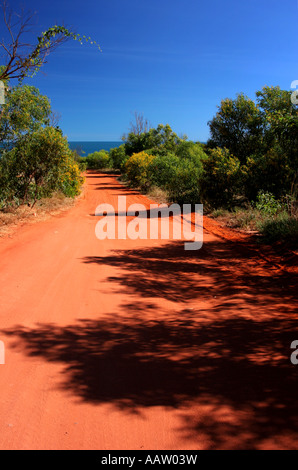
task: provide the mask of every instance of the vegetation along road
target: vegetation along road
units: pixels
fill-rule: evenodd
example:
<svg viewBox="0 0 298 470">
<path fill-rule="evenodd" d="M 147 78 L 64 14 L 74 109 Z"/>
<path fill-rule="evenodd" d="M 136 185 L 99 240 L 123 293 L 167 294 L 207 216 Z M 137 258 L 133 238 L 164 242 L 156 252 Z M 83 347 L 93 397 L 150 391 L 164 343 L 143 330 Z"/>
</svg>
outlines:
<svg viewBox="0 0 298 470">
<path fill-rule="evenodd" d="M 291 342 L 298 339 L 296 299 L 297 275 L 282 269 L 239 241 L 225 239 L 215 234 L 206 218 L 203 248 L 197 251 L 185 251 L 183 242 L 170 240 L 98 240 L 95 235 L 95 208 L 103 201 L 117 207 L 117 196 L 127 194 L 127 203 L 143 203 L 149 208 L 149 199 L 121 185 L 113 175 L 88 172 L 83 196 L 67 211 L 39 223 L 22 225 L 13 235 L 2 238 L 0 245 L 1 340 L 5 347 L 5 364 L 0 365 L 0 449 L 235 449 L 298 448 L 297 365 L 291 363 Z"/>
</svg>

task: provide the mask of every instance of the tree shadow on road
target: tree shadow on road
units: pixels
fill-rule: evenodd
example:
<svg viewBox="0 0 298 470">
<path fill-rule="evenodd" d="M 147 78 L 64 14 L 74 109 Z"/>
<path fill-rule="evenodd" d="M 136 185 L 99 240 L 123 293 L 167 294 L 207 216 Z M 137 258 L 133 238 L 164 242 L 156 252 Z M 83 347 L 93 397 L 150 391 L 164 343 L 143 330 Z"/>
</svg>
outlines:
<svg viewBox="0 0 298 470">
<path fill-rule="evenodd" d="M 182 434 L 192 439 L 197 433 L 207 435 L 212 447 L 230 446 L 232 436 L 238 435 L 237 448 L 256 448 L 265 437 L 294 434 L 297 439 L 298 428 L 297 410 L 297 369 L 289 363 L 290 346 L 297 323 L 293 321 L 275 320 L 262 322 L 240 319 L 204 322 L 204 313 L 181 312 L 180 319 L 145 321 L 140 317 L 130 316 L 113 321 L 81 321 L 61 329 L 51 324 L 32 329 L 17 328 L 5 334 L 12 335 L 16 342 L 15 346 L 33 357 L 39 356 L 50 362 L 57 362 L 63 364 L 62 389 L 86 402 L 97 404 L 110 404 L 125 411 L 137 413 L 148 407 L 156 406 L 183 410 L 186 416 L 181 427 Z M 192 413 L 197 407 L 197 417 Z"/>
<path fill-rule="evenodd" d="M 35 328 L 16 327 L 2 332 L 14 339 L 14 347 L 30 356 L 61 364 L 63 368 L 61 388 L 84 402 L 95 404 L 109 404 L 125 412 L 140 413 L 146 408 L 159 407 L 181 411 L 181 427 L 176 430 L 183 438 L 205 442 L 205 448 L 258 448 L 272 439 L 281 448 L 297 448 L 298 426 L 298 409 L 296 393 L 298 367 L 290 364 L 291 341 L 298 339 L 297 322 L 295 314 L 295 279 L 284 273 L 265 269 L 251 253 L 235 250 L 220 242 L 210 242 L 198 253 L 184 252 L 182 244 L 170 243 L 163 247 L 119 251 L 104 258 L 90 257 L 83 259 L 85 263 L 107 264 L 115 267 L 115 276 L 109 279 L 131 294 L 131 303 L 124 304 L 112 315 L 95 320 L 81 320 L 65 327 L 49 324 L 39 325 Z M 158 304 L 159 299 L 176 301 L 178 310 L 172 311 Z M 197 307 L 190 307 L 186 301 L 198 301 Z"/>
<path fill-rule="evenodd" d="M 161 246 L 146 248 L 136 248 L 132 250 L 116 250 L 107 256 L 87 256 L 82 261 L 87 264 L 96 264 L 100 267 L 107 265 L 115 267 L 115 275 L 107 278 L 125 292 L 147 298 L 160 298 L 175 302 L 187 302 L 193 300 L 208 300 L 213 297 L 217 298 L 218 310 L 221 311 L 223 306 L 220 302 L 234 302 L 234 307 L 253 306 L 256 316 L 260 316 L 260 309 L 264 307 L 267 314 L 272 308 L 277 312 L 276 301 L 282 306 L 283 310 L 277 313 L 298 313 L 296 304 L 297 294 L 298 276 L 275 269 L 265 261 L 261 259 L 255 251 L 232 242 L 217 240 L 204 243 L 202 249 L 195 251 L 185 251 L 183 242 L 172 242 Z"/>
</svg>

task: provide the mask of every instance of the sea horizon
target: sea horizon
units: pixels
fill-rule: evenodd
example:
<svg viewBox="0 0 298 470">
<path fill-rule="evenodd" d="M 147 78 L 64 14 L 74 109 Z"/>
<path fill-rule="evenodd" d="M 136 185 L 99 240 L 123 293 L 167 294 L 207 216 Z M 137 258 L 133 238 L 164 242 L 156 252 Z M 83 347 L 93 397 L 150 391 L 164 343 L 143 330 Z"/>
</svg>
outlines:
<svg viewBox="0 0 298 470">
<path fill-rule="evenodd" d="M 86 156 L 96 151 L 104 150 L 109 151 L 113 148 L 116 148 L 125 143 L 122 141 L 68 141 L 69 146 L 71 150 L 76 150 L 79 155 L 82 156 Z M 199 142 L 202 144 L 206 144 L 206 142 Z"/>
<path fill-rule="evenodd" d="M 80 156 L 86 156 L 91 153 L 102 150 L 110 151 L 110 149 L 118 147 L 123 144 L 123 141 L 68 141 L 69 146 L 71 150 L 76 150 Z"/>
</svg>

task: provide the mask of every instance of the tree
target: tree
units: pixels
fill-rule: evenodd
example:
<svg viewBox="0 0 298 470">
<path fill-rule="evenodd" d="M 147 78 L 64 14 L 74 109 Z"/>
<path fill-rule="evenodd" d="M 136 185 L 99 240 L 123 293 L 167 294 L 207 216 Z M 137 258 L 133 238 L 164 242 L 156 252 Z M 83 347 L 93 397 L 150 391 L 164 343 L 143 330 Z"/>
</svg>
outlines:
<svg viewBox="0 0 298 470">
<path fill-rule="evenodd" d="M 43 127 L 21 136 L 12 150 L 4 152 L 2 159 L 0 161 L 0 201 L 8 200 L 12 198 L 16 199 L 23 203 L 32 202 L 32 208 L 38 198 L 42 197 L 49 197 L 55 190 L 60 190 L 68 196 L 73 196 L 79 193 L 79 189 L 82 182 L 78 165 L 74 160 L 66 138 L 62 136 L 61 131 L 52 127 Z"/>
<path fill-rule="evenodd" d="M 203 160 L 203 175 L 201 179 L 202 191 L 204 199 L 213 205 L 230 205 L 233 201 L 233 197 L 238 193 L 240 182 L 240 174 L 239 170 L 240 166 L 240 162 L 238 158 L 233 156 L 228 149 L 224 148 L 222 149 L 218 147 L 210 150 L 208 159 Z"/>
<path fill-rule="evenodd" d="M 295 196 L 298 176 L 298 105 L 291 102 L 291 91 L 281 90 L 279 86 L 273 87 L 266 87 L 256 93 L 256 103 L 241 94 L 235 100 L 229 99 L 223 100 L 217 114 L 210 123 L 211 138 L 208 143 L 209 149 L 217 146 L 222 149 L 227 148 L 232 155 L 240 160 L 241 170 L 245 192 L 249 199 L 255 199 L 260 189 L 272 192 L 277 198 L 286 193 L 291 193 Z"/>
<path fill-rule="evenodd" d="M 177 146 L 176 155 L 181 158 L 186 158 L 194 160 L 192 161 L 197 161 L 198 163 L 207 158 L 202 145 L 199 143 L 197 143 L 189 141 L 182 140 Z"/>
<path fill-rule="evenodd" d="M 80 172 L 61 130 L 57 126 L 57 115 L 51 113 L 50 103 L 47 97 L 41 95 L 37 89 L 28 85 L 20 86 L 22 81 L 26 77 L 32 77 L 46 61 L 48 55 L 60 45 L 70 39 L 94 43 L 90 37 L 81 36 L 62 26 L 55 25 L 39 35 L 35 44 L 29 43 L 26 35 L 29 31 L 32 15 L 23 12 L 19 15 L 9 9 L 5 0 L 2 5 L 3 21 L 8 39 L 0 41 L 0 53 L 3 62 L 0 66 L 0 81 L 3 81 L 6 88 L 6 103 L 0 111 L 0 207 L 4 207 L 12 202 L 19 201 L 25 202 L 33 200 L 33 206 L 39 197 L 48 196 L 55 190 L 61 190 L 65 195 L 72 196 L 78 194 L 81 181 Z M 10 89 L 9 84 L 12 79 L 19 79 L 19 85 Z M 50 126 L 51 122 L 56 128 Z"/>
<path fill-rule="evenodd" d="M 110 149 L 109 156 L 110 154 L 110 159 L 113 168 L 122 171 L 124 171 L 124 167 L 126 162 L 129 157 L 126 155 L 125 150 L 125 145 L 123 144 L 118 147 Z"/>
<path fill-rule="evenodd" d="M 165 154 L 169 152 L 175 152 L 179 144 L 182 140 L 178 136 L 171 128 L 168 124 L 164 125 L 160 124 L 156 128 L 152 128 L 148 131 L 137 134 L 130 132 L 126 138 L 125 144 L 125 148 L 126 154 L 130 156 L 134 153 L 138 153 L 145 150 L 149 150 L 155 154 Z"/>
<path fill-rule="evenodd" d="M 263 124 L 262 116 L 258 106 L 250 99 L 243 94 L 239 94 L 234 100 L 228 98 L 223 100 L 215 117 L 208 123 L 210 128 L 211 138 L 208 142 L 208 146 L 212 148 L 220 147 L 226 148 L 244 164 L 247 158 L 258 150 L 262 144 Z"/>
<path fill-rule="evenodd" d="M 33 86 L 25 85 L 14 87 L 8 90 L 6 98 L 6 104 L 3 108 L 2 115 L 0 121 L 0 142 L 3 148 L 7 147 L 9 148 L 16 143 L 20 136 L 26 133 L 31 133 L 43 126 L 50 124 L 51 112 L 50 100 L 45 96 L 41 95 L 38 89 Z"/>
<path fill-rule="evenodd" d="M 0 68 L 0 80 L 6 80 L 17 79 L 21 81 L 28 76 L 33 76 L 46 61 L 49 54 L 62 44 L 71 39 L 77 40 L 81 43 L 84 41 L 93 43 L 100 49 L 98 45 L 90 37 L 82 36 L 60 25 L 55 25 L 49 28 L 38 37 L 36 44 L 28 43 L 24 36 L 29 32 L 32 19 L 34 15 L 22 11 L 19 15 L 9 9 L 7 2 L 4 0 L 2 6 L 4 26 L 8 34 L 9 39 L 7 42 L 3 39 L 0 43 L 4 65 Z"/>
<path fill-rule="evenodd" d="M 134 135 L 139 136 L 143 133 L 147 133 L 150 130 L 151 126 L 147 118 L 144 117 L 143 113 L 140 113 L 136 111 L 134 113 L 134 121 L 130 121 L 130 126 L 129 133 L 133 133 Z"/>
<path fill-rule="evenodd" d="M 266 141 L 268 150 L 272 148 L 277 149 L 279 154 L 282 153 L 287 156 L 293 187 L 297 184 L 298 162 L 298 105 L 291 101 L 291 91 L 283 90 L 278 87 L 265 87 L 256 93 L 263 118 L 265 131 L 264 140 Z"/>
<path fill-rule="evenodd" d="M 138 153 L 134 153 L 125 163 L 125 172 L 128 179 L 130 183 L 133 187 L 139 187 L 142 189 L 146 189 L 150 184 L 148 176 L 150 165 L 154 160 L 155 156 L 150 155 L 143 151 Z"/>
</svg>

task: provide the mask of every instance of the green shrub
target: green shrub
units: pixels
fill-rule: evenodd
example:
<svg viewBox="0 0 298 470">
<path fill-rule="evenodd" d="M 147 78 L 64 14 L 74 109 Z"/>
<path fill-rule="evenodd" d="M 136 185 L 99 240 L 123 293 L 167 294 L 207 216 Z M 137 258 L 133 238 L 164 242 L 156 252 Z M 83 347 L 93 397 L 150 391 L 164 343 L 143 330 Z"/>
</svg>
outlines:
<svg viewBox="0 0 298 470">
<path fill-rule="evenodd" d="M 177 146 L 181 140 L 168 124 L 164 125 L 160 124 L 155 128 L 151 128 L 146 131 L 138 133 L 130 132 L 125 138 L 125 150 L 126 154 L 130 156 L 135 153 L 139 153 L 143 151 L 150 154 L 149 148 L 155 156 L 157 152 L 164 155 L 167 153 L 175 153 Z"/>
<path fill-rule="evenodd" d="M 80 187 L 82 180 L 79 167 L 74 160 L 66 139 L 58 129 L 51 127 L 45 127 L 26 135 L 19 139 L 15 147 L 11 151 L 3 153 L 0 163 L 0 176 L 2 190 L 1 194 L 2 204 L 5 199 L 7 204 L 14 199 L 18 199 L 23 203 L 30 202 L 34 204 L 36 200 L 42 197 L 49 197 L 55 190 L 62 190 L 66 195 L 73 196 L 79 193 Z"/>
<path fill-rule="evenodd" d="M 10 152 L 4 151 L 1 156 L 0 161 L 0 209 L 5 208 L 9 203 L 9 202 L 13 200 L 14 194 L 14 189 L 17 182 L 15 177 L 11 174 L 10 170 L 12 166 L 10 162 Z"/>
<path fill-rule="evenodd" d="M 255 205 L 256 208 L 265 214 L 270 215 L 275 215 L 278 211 L 282 210 L 283 207 L 280 201 L 276 200 L 273 194 L 268 192 L 259 191 Z"/>
<path fill-rule="evenodd" d="M 124 171 L 126 161 L 127 161 L 129 157 L 130 156 L 126 155 L 125 149 L 125 145 L 123 144 L 119 146 L 119 147 L 111 149 L 109 153 L 112 168 L 116 169 L 117 170 Z"/>
<path fill-rule="evenodd" d="M 187 159 L 183 159 L 179 161 L 178 166 L 174 168 L 174 171 L 167 183 L 165 188 L 168 192 L 171 199 L 179 204 L 193 204 L 200 203 L 201 191 L 201 183 L 202 169 L 198 166 L 192 161 Z"/>
<path fill-rule="evenodd" d="M 213 205 L 229 206 L 233 201 L 234 195 L 237 194 L 240 186 L 240 174 L 239 170 L 240 166 L 240 161 L 230 153 L 226 148 L 222 149 L 218 147 L 210 150 L 207 158 L 203 160 L 203 173 L 201 181 L 203 195 L 205 200 Z"/>
<path fill-rule="evenodd" d="M 281 241 L 293 244 L 297 247 L 298 245 L 298 218 L 291 216 L 286 212 L 282 212 L 278 216 L 265 219 L 265 220 L 258 224 L 258 228 L 266 242 L 270 243 L 278 241 Z"/>
<path fill-rule="evenodd" d="M 181 141 L 178 145 L 176 150 L 175 153 L 178 157 L 182 158 L 186 158 L 190 159 L 199 164 L 201 164 L 199 163 L 207 158 L 207 157 L 206 153 L 205 153 L 201 144 L 188 141 Z"/>
<path fill-rule="evenodd" d="M 283 195 L 285 191 L 290 191 L 292 179 L 292 171 L 290 167 L 287 155 L 284 154 L 281 149 L 277 146 L 267 151 L 265 154 L 259 154 L 250 156 L 247 160 L 246 165 L 242 166 L 241 170 L 243 178 L 245 193 L 249 200 L 255 200 L 259 191 L 261 190 L 272 193 L 275 197 L 279 198 Z"/>
<path fill-rule="evenodd" d="M 213 210 L 211 213 L 212 217 L 216 218 L 224 216 L 228 216 L 226 215 L 230 213 L 226 210 L 222 208 L 220 208 Z"/>
<path fill-rule="evenodd" d="M 88 165 L 87 161 L 85 157 L 79 157 L 75 159 L 75 160 L 79 167 L 82 172 L 85 172 L 87 169 Z"/>
<path fill-rule="evenodd" d="M 83 179 L 81 175 L 82 170 L 79 164 L 73 160 L 72 156 L 69 152 L 61 162 L 59 166 L 59 177 L 57 187 L 57 189 L 62 191 L 65 196 L 69 197 L 73 197 L 77 196 L 80 192 L 82 183 L 83 183 Z"/>
<path fill-rule="evenodd" d="M 179 158 L 175 155 L 169 153 L 165 155 L 160 155 L 156 156 L 154 160 L 150 164 L 148 168 L 148 177 L 150 184 L 164 189 L 167 188 L 169 183 L 174 177 L 180 162 Z"/>
<path fill-rule="evenodd" d="M 143 152 L 135 153 L 125 162 L 125 173 L 128 180 L 133 187 L 139 187 L 142 189 L 146 189 L 150 186 L 149 171 L 150 166 L 156 157 Z"/>
<path fill-rule="evenodd" d="M 108 152 L 104 150 L 100 150 L 90 154 L 85 157 L 86 158 L 87 166 L 88 169 L 102 169 L 109 168 L 111 167 L 111 163 L 110 159 L 109 154 Z"/>
<path fill-rule="evenodd" d="M 80 156 L 77 150 L 72 150 L 71 152 L 74 160 L 78 165 L 80 169 L 82 172 L 86 171 L 87 167 L 87 162 L 86 157 Z"/>
<path fill-rule="evenodd" d="M 163 154 L 155 156 L 149 155 L 145 152 L 140 152 L 131 156 L 127 161 L 125 167 L 126 176 L 132 186 L 147 190 L 151 187 L 157 187 L 163 189 L 169 196 L 171 200 L 181 204 L 186 203 L 199 203 L 200 189 L 200 179 L 202 172 L 202 165 L 197 160 L 197 158 L 181 158 L 171 153 Z"/>
</svg>

